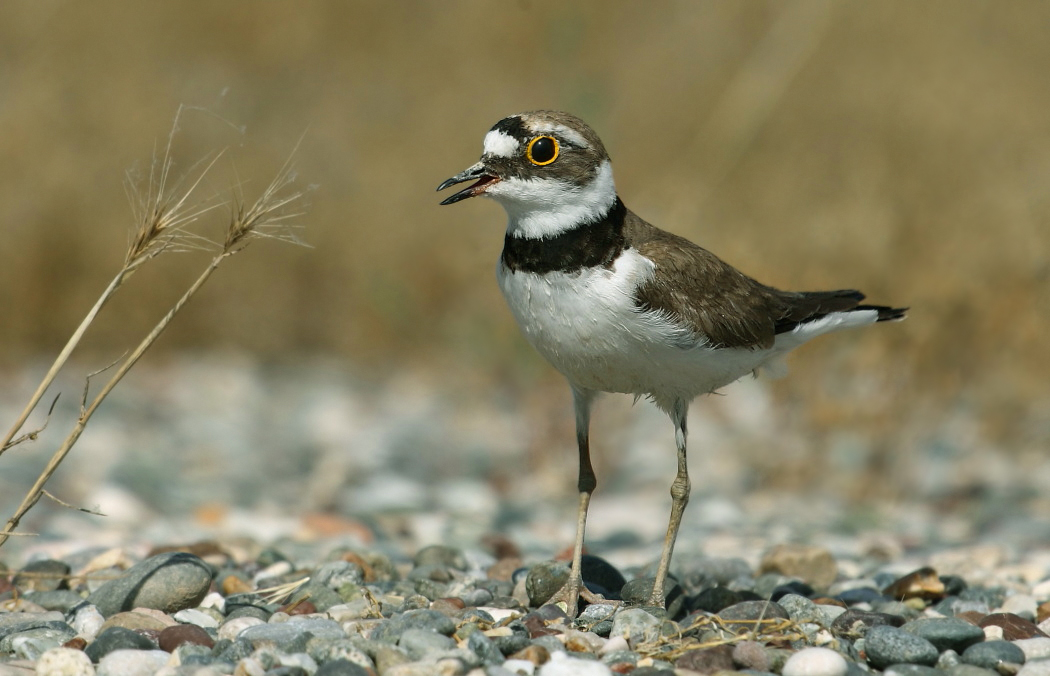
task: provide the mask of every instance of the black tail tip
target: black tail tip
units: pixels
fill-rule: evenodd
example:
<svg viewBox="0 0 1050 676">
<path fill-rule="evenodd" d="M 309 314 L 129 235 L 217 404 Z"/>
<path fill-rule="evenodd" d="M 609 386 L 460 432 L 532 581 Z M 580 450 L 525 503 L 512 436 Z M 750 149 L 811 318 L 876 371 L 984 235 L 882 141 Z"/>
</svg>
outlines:
<svg viewBox="0 0 1050 676">
<path fill-rule="evenodd" d="M 891 321 L 899 321 L 905 319 L 909 308 L 894 308 L 886 306 L 868 305 L 861 305 L 854 309 L 860 310 L 864 309 L 878 311 L 876 322 Z"/>
</svg>

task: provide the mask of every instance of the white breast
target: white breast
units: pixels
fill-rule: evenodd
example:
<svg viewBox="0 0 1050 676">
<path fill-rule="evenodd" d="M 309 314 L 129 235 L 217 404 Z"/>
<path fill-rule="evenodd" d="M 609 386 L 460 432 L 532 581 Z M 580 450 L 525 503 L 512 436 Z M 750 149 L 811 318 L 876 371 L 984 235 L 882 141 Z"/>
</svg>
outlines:
<svg viewBox="0 0 1050 676">
<path fill-rule="evenodd" d="M 696 395 L 716 390 L 755 370 L 778 350 L 714 349 L 707 346 L 705 339 L 653 312 L 638 312 L 634 299 L 635 289 L 653 274 L 654 263 L 629 248 L 608 268 L 591 268 L 575 273 L 556 272 L 541 274 L 509 271 L 500 262 L 497 275 L 502 292 L 529 342 L 575 385 L 589 389 L 651 396 L 660 407 L 670 406 L 674 399 L 691 400 Z"/>
</svg>

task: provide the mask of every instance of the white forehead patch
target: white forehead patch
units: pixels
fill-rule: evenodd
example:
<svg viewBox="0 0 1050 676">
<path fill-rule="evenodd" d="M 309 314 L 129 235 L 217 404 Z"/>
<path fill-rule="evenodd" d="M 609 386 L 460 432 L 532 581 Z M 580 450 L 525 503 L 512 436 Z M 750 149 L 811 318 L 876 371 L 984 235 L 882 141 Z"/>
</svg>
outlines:
<svg viewBox="0 0 1050 676">
<path fill-rule="evenodd" d="M 590 144 L 586 140 L 580 133 L 571 128 L 561 124 L 546 122 L 541 122 L 534 125 L 530 125 L 530 129 L 535 132 L 540 134 L 547 133 L 556 135 L 581 148 L 589 148 Z"/>
<path fill-rule="evenodd" d="M 516 153 L 519 147 L 519 142 L 513 137 L 501 131 L 495 130 L 491 130 L 486 135 L 484 139 L 484 154 L 505 157 L 513 157 Z"/>
</svg>

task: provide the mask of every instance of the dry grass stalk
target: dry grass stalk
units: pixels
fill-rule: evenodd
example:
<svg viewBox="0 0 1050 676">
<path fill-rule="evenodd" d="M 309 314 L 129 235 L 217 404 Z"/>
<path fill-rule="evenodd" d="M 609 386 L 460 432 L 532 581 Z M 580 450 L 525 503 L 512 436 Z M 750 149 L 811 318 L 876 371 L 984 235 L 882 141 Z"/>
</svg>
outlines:
<svg viewBox="0 0 1050 676">
<path fill-rule="evenodd" d="M 0 532 L 0 547 L 12 535 L 24 516 L 46 492 L 44 486 L 75 444 L 98 407 L 141 357 L 155 342 L 182 308 L 198 291 L 224 261 L 259 237 L 298 243 L 289 220 L 302 213 L 288 213 L 287 207 L 302 198 L 302 192 L 287 190 L 293 179 L 290 158 L 254 203 L 246 205 L 239 189 L 235 189 L 230 219 L 221 248 L 197 278 L 133 351 L 121 360 L 113 374 L 88 405 L 86 390 L 80 415 L 71 431 L 53 455 L 13 515 Z M 1 445 L 0 453 L 19 443 L 14 438 L 101 309 L 135 270 L 144 263 L 165 252 L 204 248 L 211 243 L 201 236 L 188 231 L 185 227 L 221 204 L 190 205 L 190 198 L 222 153 L 208 161 L 187 188 L 181 192 L 168 186 L 171 166 L 171 143 L 178 126 L 178 114 L 163 159 L 151 173 L 147 192 L 137 203 L 138 226 L 130 242 L 123 266 L 69 340 Z"/>
</svg>

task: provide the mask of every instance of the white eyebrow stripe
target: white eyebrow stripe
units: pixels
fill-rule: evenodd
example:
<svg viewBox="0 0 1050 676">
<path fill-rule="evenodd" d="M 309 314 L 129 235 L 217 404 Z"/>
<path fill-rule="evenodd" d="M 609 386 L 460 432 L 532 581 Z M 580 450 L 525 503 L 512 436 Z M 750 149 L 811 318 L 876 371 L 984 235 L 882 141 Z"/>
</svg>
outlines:
<svg viewBox="0 0 1050 676">
<path fill-rule="evenodd" d="M 501 131 L 495 130 L 491 130 L 486 135 L 484 139 L 484 154 L 502 157 L 513 157 L 516 153 L 519 147 L 519 142 L 513 137 Z"/>
<path fill-rule="evenodd" d="M 590 148 L 590 143 L 578 132 L 564 125 L 553 123 L 541 123 L 531 127 L 531 130 L 537 133 L 549 133 L 558 135 L 580 148 Z"/>
</svg>

